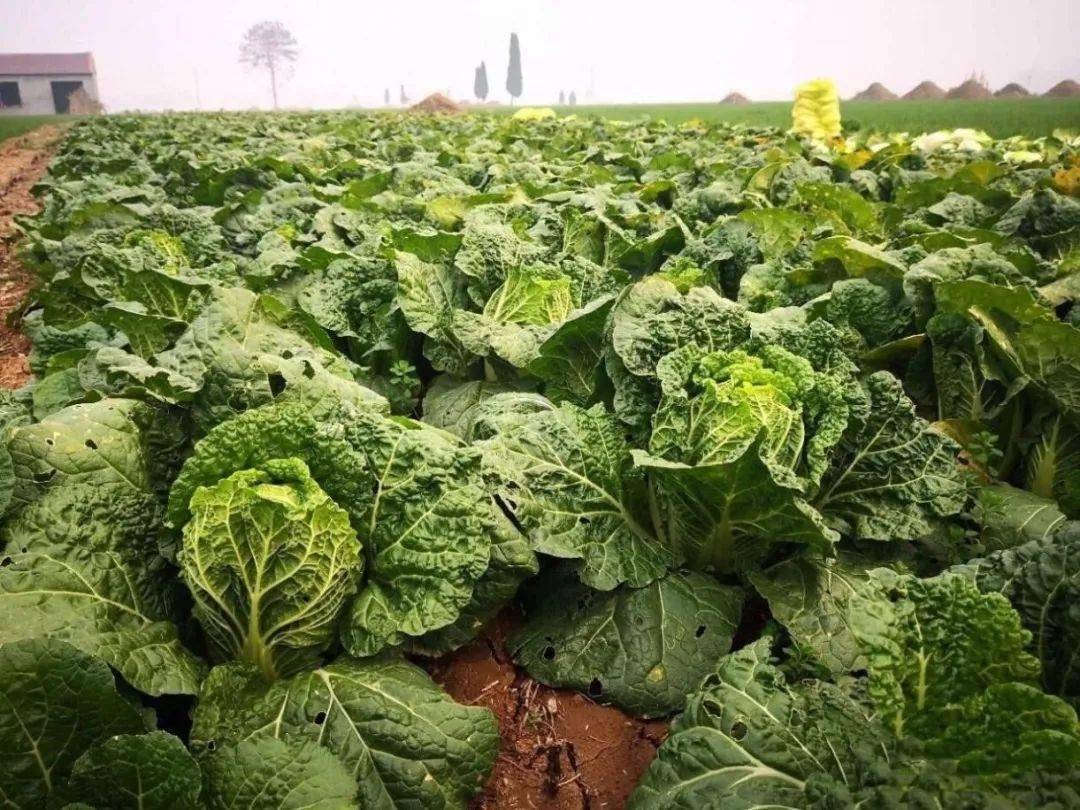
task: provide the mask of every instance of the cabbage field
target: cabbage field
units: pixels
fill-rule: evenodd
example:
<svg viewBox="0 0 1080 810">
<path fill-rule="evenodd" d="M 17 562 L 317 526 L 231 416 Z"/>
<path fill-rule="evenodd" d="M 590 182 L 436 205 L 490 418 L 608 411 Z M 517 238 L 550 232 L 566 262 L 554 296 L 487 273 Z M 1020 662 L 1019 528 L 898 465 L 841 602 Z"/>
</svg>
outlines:
<svg viewBox="0 0 1080 810">
<path fill-rule="evenodd" d="M 515 616 L 505 651 L 526 677 L 671 726 L 627 803 L 630 808 L 1080 808 L 1080 138 L 994 139 L 969 129 L 912 137 L 863 134 L 821 142 L 772 129 L 691 122 L 338 113 L 113 117 L 76 123 L 38 187 L 42 211 L 21 221 L 23 263 L 37 279 L 21 317 L 34 381 L 0 396 L 0 805 L 12 808 L 401 808 L 510 807 L 484 791 L 500 750 L 500 724 L 482 701 L 457 702 L 428 673 L 498 616 Z"/>
</svg>

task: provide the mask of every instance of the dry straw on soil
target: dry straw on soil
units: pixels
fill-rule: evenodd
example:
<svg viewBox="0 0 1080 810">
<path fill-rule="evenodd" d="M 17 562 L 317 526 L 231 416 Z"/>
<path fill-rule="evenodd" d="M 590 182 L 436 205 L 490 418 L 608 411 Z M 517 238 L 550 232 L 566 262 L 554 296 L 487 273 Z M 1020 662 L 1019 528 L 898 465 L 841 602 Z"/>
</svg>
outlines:
<svg viewBox="0 0 1080 810">
<path fill-rule="evenodd" d="M 1054 98 L 1073 98 L 1080 97 L 1080 84 L 1073 80 L 1063 80 L 1057 84 L 1045 93 L 1043 97 Z"/>
<path fill-rule="evenodd" d="M 750 100 L 742 94 L 738 92 L 731 92 L 721 100 L 720 104 L 733 105 L 742 105 L 750 103 Z"/>
<path fill-rule="evenodd" d="M 961 84 L 949 90 L 946 97 L 951 100 L 981 100 L 991 98 L 991 91 L 983 84 L 974 79 L 968 79 Z"/>
<path fill-rule="evenodd" d="M 896 100 L 898 96 L 879 82 L 873 82 L 867 88 L 853 96 L 852 101 L 887 101 Z"/>
<path fill-rule="evenodd" d="M 945 98 L 946 94 L 944 90 L 934 83 L 930 81 L 923 81 L 907 93 L 902 96 L 903 100 L 940 100 Z"/>
</svg>

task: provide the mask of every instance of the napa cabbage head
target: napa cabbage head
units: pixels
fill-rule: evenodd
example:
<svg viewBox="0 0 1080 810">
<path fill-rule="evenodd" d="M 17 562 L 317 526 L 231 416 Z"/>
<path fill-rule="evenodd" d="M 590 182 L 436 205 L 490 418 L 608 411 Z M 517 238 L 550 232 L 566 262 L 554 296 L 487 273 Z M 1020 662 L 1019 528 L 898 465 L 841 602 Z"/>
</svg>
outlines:
<svg viewBox="0 0 1080 810">
<path fill-rule="evenodd" d="M 210 486 L 198 487 L 190 499 L 191 520 L 185 525 L 179 560 L 182 576 L 194 596 L 194 612 L 219 658 L 240 660 L 255 665 L 269 680 L 291 674 L 312 663 L 335 639 L 339 617 L 356 588 L 361 569 L 360 543 L 347 515 L 313 480 L 306 464 L 297 458 L 271 459 L 256 467 L 235 472 Z"/>
<path fill-rule="evenodd" d="M 635 451 L 635 462 L 646 470 L 657 496 L 657 512 L 664 517 L 668 536 L 677 556 L 693 568 L 728 572 L 758 565 L 773 540 L 780 537 L 826 553 L 837 538 L 805 498 L 827 467 L 829 452 L 839 441 L 849 417 L 842 382 L 816 370 L 810 360 L 776 344 L 763 344 L 750 351 L 743 349 L 709 352 L 688 345 L 664 357 L 656 369 L 664 393 L 654 419 L 648 452 Z"/>
<path fill-rule="evenodd" d="M 827 466 L 829 452 L 838 442 L 848 421 L 849 411 L 842 382 L 831 374 L 815 370 L 811 361 L 777 344 L 760 346 L 752 353 L 743 349 L 704 353 L 692 345 L 666 356 L 657 367 L 664 394 L 655 418 L 649 450 L 655 455 L 694 465 L 729 462 L 742 455 L 760 438 L 758 451 L 777 482 L 800 485 L 805 481 L 816 483 Z"/>
<path fill-rule="evenodd" d="M 196 521 L 195 494 L 200 488 L 215 489 L 224 480 L 246 470 L 262 470 L 284 458 L 303 462 L 318 492 L 305 483 L 299 491 L 324 495 L 345 513 L 364 556 L 363 577 L 356 563 L 357 593 L 350 595 L 339 628 L 342 644 L 350 654 L 363 657 L 453 624 L 461 618 L 490 562 L 497 509 L 481 478 L 481 452 L 440 430 L 406 418 L 388 418 L 328 397 L 315 409 L 300 401 L 277 403 L 248 411 L 215 427 L 198 442 L 170 490 L 169 521 L 173 527 L 190 526 Z M 255 553 L 258 568 L 259 545 L 237 546 L 230 567 L 248 570 L 238 561 Z M 294 476 L 289 482 L 299 484 L 303 478 Z"/>
<path fill-rule="evenodd" d="M 123 242 L 124 246 L 140 247 L 146 250 L 160 266 L 163 271 L 174 275 L 183 267 L 189 264 L 189 258 L 186 250 L 181 240 L 165 231 L 152 229 L 135 229 L 128 232 L 125 236 Z"/>
<path fill-rule="evenodd" d="M 924 134 L 912 140 L 912 146 L 920 152 L 929 154 L 941 152 L 946 153 L 952 152 L 975 153 L 982 151 L 992 143 L 992 138 L 983 131 L 967 128 L 959 128 L 952 130 L 941 130 L 931 133 Z"/>
</svg>

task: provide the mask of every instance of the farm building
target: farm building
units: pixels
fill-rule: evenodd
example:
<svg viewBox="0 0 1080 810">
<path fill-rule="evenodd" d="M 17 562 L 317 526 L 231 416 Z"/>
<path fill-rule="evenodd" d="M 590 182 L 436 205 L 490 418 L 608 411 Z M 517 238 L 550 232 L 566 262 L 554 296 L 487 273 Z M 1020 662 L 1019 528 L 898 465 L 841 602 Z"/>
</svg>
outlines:
<svg viewBox="0 0 1080 810">
<path fill-rule="evenodd" d="M 72 112 L 72 97 L 74 93 L 77 105 L 97 106 L 99 97 L 92 53 L 52 53 L 0 54 L 0 115 L 33 115 L 64 114 Z"/>
</svg>

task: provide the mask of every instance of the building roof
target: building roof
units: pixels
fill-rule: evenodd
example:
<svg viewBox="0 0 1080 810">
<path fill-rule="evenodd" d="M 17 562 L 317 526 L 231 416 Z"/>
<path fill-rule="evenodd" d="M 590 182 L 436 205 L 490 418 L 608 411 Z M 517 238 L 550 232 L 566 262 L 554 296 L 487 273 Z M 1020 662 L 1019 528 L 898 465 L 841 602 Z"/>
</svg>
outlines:
<svg viewBox="0 0 1080 810">
<path fill-rule="evenodd" d="M 17 75 L 21 76 L 42 75 L 94 75 L 94 64 L 91 52 L 82 53 L 34 53 L 12 54 L 0 53 L 0 75 Z"/>
</svg>

